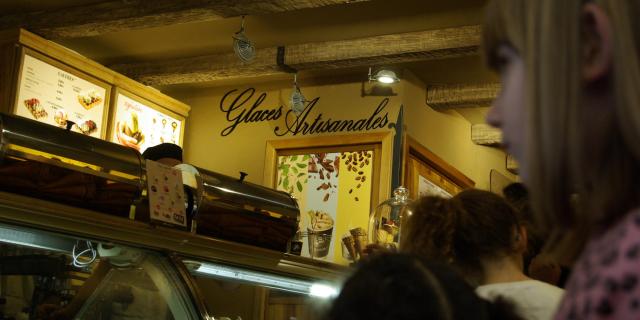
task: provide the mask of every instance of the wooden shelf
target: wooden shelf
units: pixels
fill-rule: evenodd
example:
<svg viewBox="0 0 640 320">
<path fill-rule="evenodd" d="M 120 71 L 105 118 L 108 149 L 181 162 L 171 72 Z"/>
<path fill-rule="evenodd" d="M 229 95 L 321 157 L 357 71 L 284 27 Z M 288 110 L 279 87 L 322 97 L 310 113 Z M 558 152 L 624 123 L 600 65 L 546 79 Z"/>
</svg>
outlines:
<svg viewBox="0 0 640 320">
<path fill-rule="evenodd" d="M 185 257 L 203 260 L 305 279 L 339 281 L 347 275 L 348 268 L 338 265 L 270 250 L 193 234 L 188 232 L 161 226 L 152 225 L 52 202 L 4 192 L 0 192 L 0 223 L 65 234 L 74 237 L 102 241 L 108 241 L 180 255 Z"/>
</svg>

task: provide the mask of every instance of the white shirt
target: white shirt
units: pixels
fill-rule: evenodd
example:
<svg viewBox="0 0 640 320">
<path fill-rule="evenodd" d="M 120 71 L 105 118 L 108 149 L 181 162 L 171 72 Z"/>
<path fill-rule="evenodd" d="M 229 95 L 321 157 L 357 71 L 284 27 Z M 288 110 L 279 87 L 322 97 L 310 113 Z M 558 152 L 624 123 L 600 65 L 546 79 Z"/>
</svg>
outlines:
<svg viewBox="0 0 640 320">
<path fill-rule="evenodd" d="M 490 284 L 477 287 L 476 292 L 479 296 L 488 300 L 493 301 L 498 297 L 502 297 L 514 304 L 519 315 L 528 320 L 547 320 L 552 319 L 558 307 L 564 293 L 563 289 L 551 285 L 537 280 L 520 281 Z"/>
</svg>

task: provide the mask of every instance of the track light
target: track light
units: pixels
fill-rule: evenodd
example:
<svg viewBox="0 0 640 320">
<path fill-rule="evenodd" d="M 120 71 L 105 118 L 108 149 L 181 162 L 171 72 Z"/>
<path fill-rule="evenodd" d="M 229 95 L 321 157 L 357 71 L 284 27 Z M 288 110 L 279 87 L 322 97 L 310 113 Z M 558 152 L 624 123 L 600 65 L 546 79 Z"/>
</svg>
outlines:
<svg viewBox="0 0 640 320">
<path fill-rule="evenodd" d="M 369 81 L 376 81 L 380 83 L 386 84 L 390 84 L 399 82 L 399 79 L 394 71 L 386 69 L 380 69 L 374 74 L 372 74 L 372 69 L 370 66 L 368 77 L 369 77 Z"/>
</svg>

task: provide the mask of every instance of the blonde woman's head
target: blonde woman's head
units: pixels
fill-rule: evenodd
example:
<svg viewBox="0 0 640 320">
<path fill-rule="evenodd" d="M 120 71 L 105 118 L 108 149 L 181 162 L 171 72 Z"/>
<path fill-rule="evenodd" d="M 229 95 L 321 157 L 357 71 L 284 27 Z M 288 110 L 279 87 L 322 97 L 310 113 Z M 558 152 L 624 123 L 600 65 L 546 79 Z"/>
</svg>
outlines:
<svg viewBox="0 0 640 320">
<path fill-rule="evenodd" d="M 495 0 L 488 5 L 484 33 L 484 52 L 488 65 L 500 73 L 504 88 L 487 116 L 488 122 L 503 129 L 506 148 L 519 160 L 523 178 L 531 191 L 532 203 L 542 227 L 556 229 L 549 244 L 557 249 L 557 253 L 567 257 L 575 257 L 587 237 L 595 231 L 605 228 L 640 203 L 640 112 L 640 69 L 637 50 L 640 44 L 640 3 L 635 0 L 604 0 L 596 1 L 574 0 Z"/>
</svg>

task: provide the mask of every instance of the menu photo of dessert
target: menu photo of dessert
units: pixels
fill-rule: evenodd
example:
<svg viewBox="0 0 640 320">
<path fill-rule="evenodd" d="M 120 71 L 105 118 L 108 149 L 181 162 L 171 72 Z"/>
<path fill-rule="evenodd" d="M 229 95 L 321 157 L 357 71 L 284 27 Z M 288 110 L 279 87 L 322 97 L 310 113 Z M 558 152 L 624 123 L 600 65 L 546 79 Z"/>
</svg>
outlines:
<svg viewBox="0 0 640 320">
<path fill-rule="evenodd" d="M 147 148 L 164 142 L 180 144 L 180 138 L 182 121 L 174 118 L 157 110 L 149 105 L 143 103 L 126 95 L 118 93 L 116 103 L 116 109 L 115 124 L 111 140 L 125 146 L 130 147 L 142 152 Z"/>
<path fill-rule="evenodd" d="M 132 110 L 129 110 L 124 118 L 117 121 L 115 134 L 118 142 L 122 145 L 133 148 L 141 152 L 141 146 L 145 140 L 145 136 L 140 129 L 138 113 Z"/>
<path fill-rule="evenodd" d="M 77 95 L 77 99 L 81 106 L 85 108 L 87 110 L 89 110 L 94 107 L 101 104 L 102 101 L 104 100 L 96 90 L 84 90 Z"/>
<path fill-rule="evenodd" d="M 35 98 L 30 98 L 23 101 L 25 107 L 31 114 L 36 120 L 38 120 L 42 118 L 46 118 L 48 115 L 47 111 L 44 108 L 41 103 L 39 99 Z"/>
</svg>

